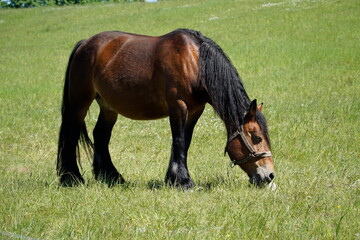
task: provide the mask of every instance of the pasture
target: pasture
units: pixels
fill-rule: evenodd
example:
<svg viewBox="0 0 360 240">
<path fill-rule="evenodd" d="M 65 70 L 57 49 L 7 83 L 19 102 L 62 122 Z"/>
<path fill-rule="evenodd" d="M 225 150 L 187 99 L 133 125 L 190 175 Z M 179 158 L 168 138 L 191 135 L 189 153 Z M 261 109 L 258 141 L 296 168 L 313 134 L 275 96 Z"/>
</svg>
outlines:
<svg viewBox="0 0 360 240">
<path fill-rule="evenodd" d="M 150 3 L 93 4 L 67 7 L 49 7 L 15 10 L 0 10 L 0 239 L 360 239 L 360 176 L 359 172 L 360 146 L 360 3 L 356 0 L 275 1 L 271 0 L 207 0 L 175 0 Z M 82 151 L 82 169 L 86 184 L 72 189 L 59 187 L 55 169 L 58 133 L 61 119 L 60 110 L 65 71 L 69 55 L 76 41 L 106 30 L 118 30 L 150 35 L 161 35 L 178 28 L 188 28 L 198 30 L 219 44 L 228 55 L 240 74 L 250 97 L 264 103 L 263 113 L 267 117 L 275 162 L 277 191 L 249 186 L 247 175 L 239 168 L 230 168 L 228 156 L 223 155 L 226 139 L 225 127 L 209 105 L 195 128 L 188 160 L 190 174 L 197 185 L 191 192 L 168 188 L 163 182 L 170 156 L 171 136 L 168 119 L 153 121 L 135 121 L 120 117 L 114 128 L 110 148 L 113 162 L 128 183 L 110 188 L 93 180 L 91 159 Z M 86 118 L 89 133 L 91 133 L 98 115 L 98 107 L 94 102 Z"/>
</svg>

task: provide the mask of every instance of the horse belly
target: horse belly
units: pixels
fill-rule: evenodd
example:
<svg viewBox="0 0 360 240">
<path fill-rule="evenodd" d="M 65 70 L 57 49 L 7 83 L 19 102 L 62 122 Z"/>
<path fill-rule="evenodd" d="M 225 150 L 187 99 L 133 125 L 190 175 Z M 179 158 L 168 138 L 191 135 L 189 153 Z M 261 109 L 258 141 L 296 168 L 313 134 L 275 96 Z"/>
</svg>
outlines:
<svg viewBox="0 0 360 240">
<path fill-rule="evenodd" d="M 159 81 L 151 79 L 149 76 L 139 75 L 139 72 L 131 74 L 125 73 L 119 73 L 116 77 L 108 78 L 103 78 L 100 80 L 96 81 L 96 88 L 98 93 L 109 107 L 118 113 L 126 117 L 137 120 L 149 120 L 162 118 L 168 116 L 168 108 L 164 89 Z"/>
<path fill-rule="evenodd" d="M 119 96 L 111 100 L 109 100 L 114 102 L 111 106 L 116 112 L 126 117 L 137 120 L 147 120 L 163 118 L 168 116 L 168 108 L 165 100 L 161 99 L 158 95 L 150 93 L 146 94 L 141 93 L 142 89 L 140 88 L 134 91 L 130 89 L 123 91 L 119 91 Z"/>
</svg>

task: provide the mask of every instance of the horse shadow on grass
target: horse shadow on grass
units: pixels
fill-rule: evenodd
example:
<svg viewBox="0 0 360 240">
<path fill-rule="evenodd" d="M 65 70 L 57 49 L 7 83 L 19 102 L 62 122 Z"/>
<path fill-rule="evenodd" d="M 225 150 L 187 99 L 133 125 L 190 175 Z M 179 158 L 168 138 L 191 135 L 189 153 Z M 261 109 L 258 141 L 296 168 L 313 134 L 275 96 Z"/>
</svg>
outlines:
<svg viewBox="0 0 360 240">
<path fill-rule="evenodd" d="M 176 188 L 168 184 L 162 179 L 151 179 L 145 182 L 141 181 L 125 181 L 125 183 L 120 184 L 106 183 L 92 179 L 88 179 L 84 184 L 79 184 L 78 187 L 90 188 L 96 185 L 105 186 L 109 188 L 133 189 L 141 188 L 145 188 L 149 190 L 175 189 L 181 190 L 180 188 Z M 200 179 L 195 181 L 196 185 L 192 188 L 187 191 L 209 191 L 213 190 L 217 188 L 232 188 L 237 182 L 225 176 L 213 176 L 205 179 Z M 43 183 L 47 187 L 54 186 L 54 181 L 50 184 L 47 182 Z M 55 183 L 58 187 L 62 187 L 60 185 Z"/>
<path fill-rule="evenodd" d="M 152 179 L 146 183 L 146 185 L 147 189 L 152 190 L 159 190 L 167 186 L 167 184 L 163 181 L 165 180 L 154 179 Z"/>
<path fill-rule="evenodd" d="M 134 181 L 126 181 L 125 183 L 121 184 L 116 184 L 112 185 L 106 184 L 109 188 L 119 187 L 123 189 L 130 189 L 143 188 L 145 184 L 145 189 L 152 190 L 173 189 L 177 189 L 181 190 L 182 189 L 171 186 L 162 179 L 151 179 L 149 180 L 144 182 Z M 231 187 L 235 183 L 229 179 L 229 178 L 221 176 L 213 176 L 212 178 L 208 178 L 205 180 L 199 180 L 193 188 L 187 190 L 190 191 L 210 191 L 217 188 L 221 187 L 222 188 L 226 188 Z M 93 183 L 89 183 L 88 188 L 89 186 L 95 183 L 91 182 Z"/>
<path fill-rule="evenodd" d="M 209 191 L 214 189 L 218 187 L 226 187 L 229 183 L 228 179 L 224 177 L 218 176 L 214 176 L 216 177 L 209 179 L 204 180 L 206 181 L 200 181 L 196 184 L 194 188 L 188 190 L 193 191 L 203 191 L 201 190 Z M 155 179 L 150 179 L 146 184 L 146 188 L 150 190 L 159 190 L 165 188 L 174 188 L 168 184 L 163 181 L 165 180 Z"/>
</svg>

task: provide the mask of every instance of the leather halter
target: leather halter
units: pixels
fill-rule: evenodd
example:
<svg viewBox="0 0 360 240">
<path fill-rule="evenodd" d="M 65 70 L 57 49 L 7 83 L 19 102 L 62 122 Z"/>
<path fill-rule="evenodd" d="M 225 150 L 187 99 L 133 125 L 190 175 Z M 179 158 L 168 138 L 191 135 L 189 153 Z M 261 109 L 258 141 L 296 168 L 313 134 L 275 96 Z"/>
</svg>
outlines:
<svg viewBox="0 0 360 240">
<path fill-rule="evenodd" d="M 241 127 L 233 134 L 229 137 L 225 148 L 224 155 L 226 154 L 228 147 L 229 143 L 237 137 L 240 136 L 243 144 L 244 144 L 249 152 L 249 155 L 241 159 L 237 160 L 235 160 L 231 159 L 232 163 L 232 167 L 236 165 L 239 165 L 255 159 L 270 157 L 272 156 L 272 155 L 271 151 L 261 152 L 259 152 L 255 151 L 253 147 L 251 146 L 246 137 L 243 130 L 243 126 L 239 126 Z"/>
</svg>

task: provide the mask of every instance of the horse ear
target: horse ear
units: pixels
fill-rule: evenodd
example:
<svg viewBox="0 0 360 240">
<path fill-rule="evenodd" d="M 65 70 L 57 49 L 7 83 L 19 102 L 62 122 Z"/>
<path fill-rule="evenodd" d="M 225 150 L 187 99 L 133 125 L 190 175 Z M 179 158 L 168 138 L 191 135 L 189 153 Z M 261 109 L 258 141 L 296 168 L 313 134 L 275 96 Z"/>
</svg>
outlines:
<svg viewBox="0 0 360 240">
<path fill-rule="evenodd" d="M 257 108 L 257 101 L 255 98 L 250 104 L 248 112 L 246 116 L 246 117 L 248 120 L 249 121 L 255 121 L 255 119 Z"/>
<path fill-rule="evenodd" d="M 262 112 L 263 104 L 262 102 L 261 104 L 257 106 L 257 110 L 261 112 Z"/>
</svg>

